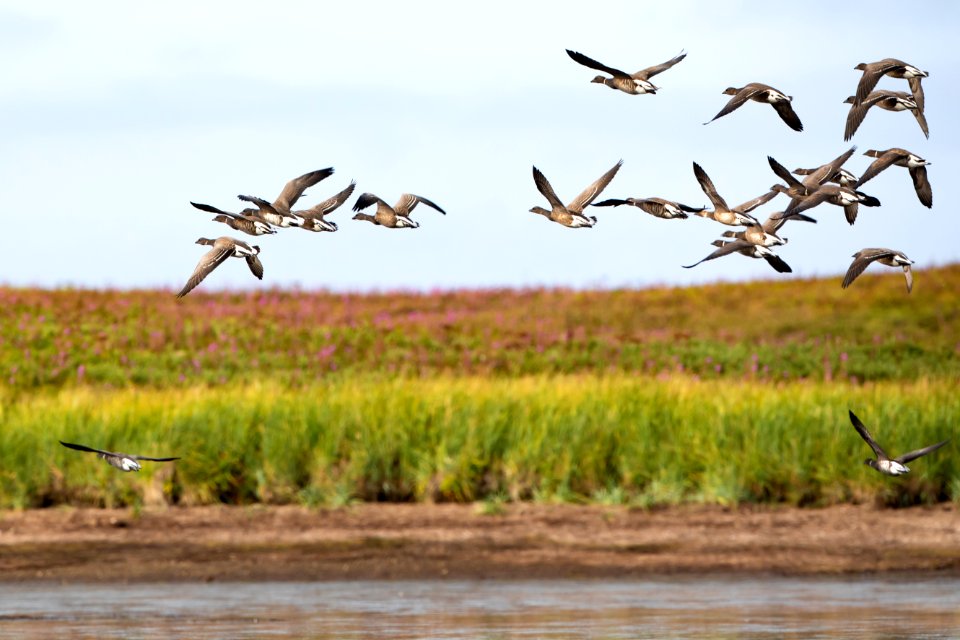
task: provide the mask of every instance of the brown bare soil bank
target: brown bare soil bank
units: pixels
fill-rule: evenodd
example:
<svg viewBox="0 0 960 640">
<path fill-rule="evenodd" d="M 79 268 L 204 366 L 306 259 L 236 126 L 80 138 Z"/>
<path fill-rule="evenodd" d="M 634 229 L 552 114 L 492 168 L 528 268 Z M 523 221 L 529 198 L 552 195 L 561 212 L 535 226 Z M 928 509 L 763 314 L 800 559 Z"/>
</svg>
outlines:
<svg viewBox="0 0 960 640">
<path fill-rule="evenodd" d="M 960 515 L 954 504 L 894 510 L 851 504 L 820 509 L 681 507 L 650 511 L 600 506 L 509 504 L 485 514 L 479 506 L 451 504 L 366 504 L 337 510 L 314 510 L 298 507 L 214 507 L 147 509 L 137 515 L 128 510 L 56 509 L 0 513 L 0 580 L 112 581 L 297 580 L 468 578 L 630 578 L 669 573 L 769 573 L 803 575 L 906 571 L 960 573 Z"/>
</svg>

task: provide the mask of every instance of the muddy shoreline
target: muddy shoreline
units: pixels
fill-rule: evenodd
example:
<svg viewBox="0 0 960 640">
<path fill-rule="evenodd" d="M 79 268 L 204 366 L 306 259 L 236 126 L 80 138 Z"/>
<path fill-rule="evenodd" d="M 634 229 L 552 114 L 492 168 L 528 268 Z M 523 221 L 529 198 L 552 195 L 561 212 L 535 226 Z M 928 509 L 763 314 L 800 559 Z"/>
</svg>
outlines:
<svg viewBox="0 0 960 640">
<path fill-rule="evenodd" d="M 289 506 L 149 508 L 142 511 L 64 508 L 0 513 L 0 581 L 108 582 L 113 581 L 207 581 L 415 579 L 543 579 L 588 578 L 625 579 L 671 574 L 739 574 L 830 575 L 894 572 L 960 574 L 960 513 L 953 504 L 905 509 L 882 509 L 866 505 L 843 505 L 819 509 L 687 506 L 647 511 L 607 506 L 509 504 L 491 514 L 474 505 L 444 504 L 364 504 L 330 511 Z"/>
</svg>

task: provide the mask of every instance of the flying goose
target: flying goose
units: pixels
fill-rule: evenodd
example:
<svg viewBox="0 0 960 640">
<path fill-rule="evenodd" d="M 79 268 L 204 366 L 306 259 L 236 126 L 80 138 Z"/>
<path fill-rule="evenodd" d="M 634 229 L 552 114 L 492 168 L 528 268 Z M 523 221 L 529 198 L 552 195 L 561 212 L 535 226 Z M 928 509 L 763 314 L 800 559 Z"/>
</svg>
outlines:
<svg viewBox="0 0 960 640">
<path fill-rule="evenodd" d="M 203 211 L 217 214 L 213 219 L 213 221 L 225 223 L 230 227 L 236 230 L 255 236 L 271 234 L 275 234 L 276 230 L 272 228 L 270 224 L 260 218 L 248 215 L 228 212 L 206 204 L 191 202 L 189 203 L 194 207 Z"/>
<path fill-rule="evenodd" d="M 581 53 L 567 49 L 567 54 L 576 62 L 592 69 L 605 72 L 613 76 L 612 79 L 597 75 L 591 82 L 604 84 L 610 88 L 619 90 L 632 95 L 648 94 L 655 94 L 659 88 L 649 82 L 650 78 L 670 68 L 685 58 L 687 53 L 682 53 L 664 63 L 641 70 L 633 74 L 629 74 L 625 72 L 605 65 L 592 59 Z"/>
<path fill-rule="evenodd" d="M 745 229 L 741 231 L 728 230 L 723 233 L 723 237 L 743 240 L 752 244 L 768 247 L 786 244 L 788 240 L 776 234 L 787 221 L 792 220 L 816 223 L 815 219 L 802 214 L 781 212 L 776 212 L 770 215 L 761 225 L 746 225 Z"/>
<path fill-rule="evenodd" d="M 545 176 L 534 166 L 532 170 L 535 183 L 538 190 L 547 200 L 551 207 L 550 211 L 538 206 L 532 207 L 529 211 L 543 216 L 552 221 L 571 228 L 592 227 L 596 222 L 596 217 L 584 215 L 583 209 L 593 201 L 611 181 L 622 165 L 621 159 L 615 165 L 599 178 L 592 183 L 568 205 L 564 206 Z"/>
<path fill-rule="evenodd" d="M 241 214 L 257 218 L 275 226 L 283 228 L 301 226 L 305 220 L 300 216 L 290 211 L 282 211 L 263 199 L 255 196 L 243 195 L 237 195 L 238 199 L 256 204 L 257 208 L 247 208 L 242 210 Z"/>
<path fill-rule="evenodd" d="M 199 284 L 218 266 L 231 256 L 245 259 L 250 270 L 261 281 L 263 277 L 263 267 L 258 257 L 260 250 L 259 246 L 252 246 L 243 241 L 224 236 L 214 240 L 206 238 L 199 238 L 195 244 L 209 245 L 213 248 L 202 256 L 187 282 L 176 297 L 181 298 L 186 295 Z"/>
<path fill-rule="evenodd" d="M 785 212 L 795 214 L 810 209 L 826 202 L 843 208 L 845 217 L 850 226 L 855 223 L 858 213 L 860 204 L 871 207 L 880 206 L 880 201 L 876 198 L 859 191 L 833 184 L 825 184 L 808 196 L 800 201 L 796 206 L 788 206 Z"/>
<path fill-rule="evenodd" d="M 846 288 L 874 261 L 893 267 L 902 267 L 904 274 L 908 293 L 912 292 L 913 280 L 911 266 L 914 262 L 901 252 L 884 248 L 865 248 L 852 255 L 854 259 L 844 277 L 841 288 Z"/>
<path fill-rule="evenodd" d="M 721 93 L 733 96 L 715 117 L 703 125 L 705 125 L 732 112 L 750 100 L 770 104 L 775 109 L 782 120 L 792 129 L 799 132 L 803 130 L 803 126 L 799 118 L 792 108 L 791 103 L 793 98 L 768 85 L 760 83 L 750 83 L 741 88 L 729 87 Z"/>
<path fill-rule="evenodd" d="M 98 458 L 105 460 L 108 464 L 125 472 L 138 471 L 142 468 L 138 461 L 142 460 L 162 462 L 179 460 L 179 457 L 164 457 L 162 458 L 128 454 L 124 453 L 110 452 L 93 448 L 83 445 L 70 443 L 59 441 L 65 447 L 79 451 L 96 453 Z"/>
<path fill-rule="evenodd" d="M 796 178 L 784 167 L 771 156 L 768 156 L 768 163 L 775 174 L 786 182 L 786 186 L 778 184 L 773 185 L 771 189 L 787 195 L 791 198 L 791 207 L 796 206 L 799 202 L 810 195 L 821 186 L 818 184 L 812 184 L 808 185 L 803 183 Z"/>
<path fill-rule="evenodd" d="M 618 199 L 608 199 L 591 205 L 598 207 L 628 205 L 634 206 L 656 217 L 667 219 L 688 219 L 688 213 L 696 213 L 706 210 L 706 207 L 696 208 L 672 201 L 654 197 L 643 199 L 634 198 Z"/>
<path fill-rule="evenodd" d="M 860 63 L 854 69 L 864 72 L 857 86 L 855 99 L 857 104 L 862 103 L 873 89 L 884 74 L 896 78 L 908 79 L 910 90 L 921 113 L 924 109 L 924 95 L 921 83 L 922 78 L 928 77 L 929 73 L 914 66 L 899 60 L 891 58 L 887 58 L 873 63 Z"/>
<path fill-rule="evenodd" d="M 797 169 L 792 173 L 805 176 L 802 182 L 805 187 L 810 191 L 828 182 L 835 182 L 843 186 L 854 188 L 856 180 L 850 172 L 845 170 L 842 165 L 851 157 L 857 147 L 855 145 L 833 160 L 814 169 Z"/>
<path fill-rule="evenodd" d="M 841 168 L 836 170 L 833 174 L 826 179 L 825 182 L 832 182 L 844 187 L 855 188 L 859 179 L 847 169 Z M 793 174 L 804 176 L 809 176 L 818 170 L 816 169 L 811 169 L 799 168 L 792 171 Z"/>
<path fill-rule="evenodd" d="M 871 92 L 862 102 L 857 103 L 855 97 L 851 96 L 844 101 L 845 104 L 852 104 L 847 116 L 844 135 L 844 140 L 850 140 L 863 121 L 867 112 L 871 107 L 876 106 L 889 111 L 903 111 L 908 110 L 912 112 L 925 136 L 929 138 L 928 126 L 923 112 L 918 106 L 913 95 L 903 92 L 880 90 Z"/>
<path fill-rule="evenodd" d="M 372 193 L 361 194 L 353 207 L 353 211 L 358 212 L 375 203 L 377 207 L 374 216 L 357 212 L 353 219 L 371 222 L 376 225 L 384 226 L 390 228 L 418 228 L 419 224 L 409 217 L 416 205 L 421 202 L 445 215 L 445 211 L 433 202 L 423 197 L 407 193 L 401 195 L 396 205 L 392 207 Z"/>
<path fill-rule="evenodd" d="M 885 475 L 896 476 L 908 473 L 910 469 L 906 466 L 906 463 L 935 451 L 948 443 L 949 439 L 899 456 L 891 459 L 873 438 L 866 427 L 852 411 L 848 409 L 851 422 L 861 437 L 870 447 L 876 455 L 876 459 L 865 459 L 865 464 Z"/>
<path fill-rule="evenodd" d="M 758 220 L 748 213 L 778 195 L 774 190 L 731 209 L 720 195 L 709 177 L 699 164 L 694 161 L 693 166 L 695 175 L 703 191 L 714 206 L 713 210 L 709 211 L 705 209 L 697 212 L 696 215 L 708 218 L 729 226 L 739 226 L 749 224 L 759 224 Z"/>
<path fill-rule="evenodd" d="M 857 218 L 859 203 L 868 206 L 880 206 L 880 201 L 874 197 L 847 187 L 830 184 L 816 184 L 816 178 L 826 178 L 830 171 L 830 166 L 825 170 L 810 174 L 802 184 L 782 165 L 769 155 L 768 162 L 774 172 L 789 185 L 774 184 L 770 189 L 791 196 L 791 201 L 785 211 L 786 214 L 796 214 L 825 202 L 843 207 L 847 221 L 852 225 Z"/>
<path fill-rule="evenodd" d="M 295 204 L 304 193 L 306 189 L 320 182 L 334 173 L 334 169 L 331 166 L 323 169 L 312 171 L 302 175 L 287 182 L 279 195 L 272 205 L 277 211 L 284 213 L 289 213 Z"/>
<path fill-rule="evenodd" d="M 355 181 L 351 181 L 347 188 L 309 209 L 293 212 L 304 219 L 301 228 L 308 230 L 317 232 L 326 231 L 336 231 L 338 227 L 336 223 L 325 220 L 325 216 L 340 207 L 349 197 L 353 192 L 356 185 Z"/>
<path fill-rule="evenodd" d="M 927 177 L 926 165 L 932 164 L 915 154 L 900 148 L 892 148 L 884 151 L 869 150 L 864 153 L 865 156 L 876 158 L 862 175 L 857 184 L 861 185 L 892 165 L 902 166 L 908 168 L 917 195 L 921 203 L 928 208 L 932 208 L 932 189 Z"/>
<path fill-rule="evenodd" d="M 791 267 L 769 248 L 740 239 L 733 240 L 716 240 L 710 244 L 719 248 L 696 263 L 684 266 L 684 268 L 692 268 L 703 262 L 734 253 L 738 253 L 753 258 L 764 258 L 770 266 L 780 273 L 792 273 Z"/>
<path fill-rule="evenodd" d="M 237 198 L 257 205 L 257 209 L 245 209 L 242 213 L 260 218 L 273 225 L 282 227 L 299 226 L 302 222 L 302 218 L 291 213 L 291 209 L 307 189 L 333 174 L 335 170 L 331 167 L 309 172 L 287 182 L 279 195 L 272 204 L 258 197 L 241 195 Z"/>
</svg>

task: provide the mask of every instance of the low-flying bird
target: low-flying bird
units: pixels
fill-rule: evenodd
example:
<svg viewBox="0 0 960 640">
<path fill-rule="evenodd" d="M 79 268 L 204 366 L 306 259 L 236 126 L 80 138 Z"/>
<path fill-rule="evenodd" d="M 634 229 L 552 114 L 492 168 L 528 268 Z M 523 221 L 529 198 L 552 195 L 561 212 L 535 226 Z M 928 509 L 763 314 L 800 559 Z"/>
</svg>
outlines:
<svg viewBox="0 0 960 640">
<path fill-rule="evenodd" d="M 748 257 L 766 260 L 769 265 L 780 273 L 792 273 L 791 267 L 774 252 L 767 247 L 749 242 L 743 239 L 733 240 L 715 240 L 711 244 L 719 248 L 699 261 L 690 265 L 684 265 L 684 268 L 692 268 L 705 261 L 714 259 L 734 253 L 739 253 Z"/>
<path fill-rule="evenodd" d="M 883 151 L 869 150 L 864 153 L 865 156 L 876 158 L 861 176 L 857 183 L 858 186 L 871 179 L 889 167 L 895 165 L 908 168 L 918 198 L 922 204 L 928 208 L 932 208 L 932 189 L 927 176 L 926 166 L 932 164 L 915 154 L 900 148 L 893 148 Z"/>
<path fill-rule="evenodd" d="M 719 194 L 712 181 L 700 165 L 694 162 L 693 167 L 695 175 L 703 191 L 714 206 L 713 210 L 703 210 L 696 212 L 696 215 L 708 218 L 729 226 L 738 226 L 750 224 L 759 224 L 758 220 L 753 216 L 749 212 L 770 200 L 777 195 L 777 191 L 771 191 L 731 209 Z"/>
<path fill-rule="evenodd" d="M 648 79 L 670 68 L 685 58 L 687 54 L 682 52 L 675 57 L 661 64 L 644 69 L 632 74 L 605 65 L 578 52 L 567 49 L 567 54 L 576 62 L 587 67 L 610 74 L 612 78 L 597 75 L 591 82 L 604 84 L 610 88 L 619 90 L 632 95 L 647 94 L 655 94 L 659 88 L 652 84 Z"/>
<path fill-rule="evenodd" d="M 876 455 L 876 459 L 865 459 L 865 464 L 885 475 L 896 476 L 904 474 L 910 471 L 906 463 L 935 451 L 948 443 L 949 439 L 917 450 L 906 453 L 891 459 L 873 438 L 866 427 L 852 411 L 848 409 L 851 422 L 861 437 L 870 447 Z"/>
<path fill-rule="evenodd" d="M 854 69 L 864 72 L 857 86 L 855 99 L 857 104 L 862 103 L 873 89 L 881 77 L 885 75 L 908 80 L 910 91 L 920 111 L 924 111 L 924 96 L 921 79 L 929 76 L 928 72 L 924 71 L 903 61 L 891 58 L 887 58 L 873 63 L 860 63 Z"/>
<path fill-rule="evenodd" d="M 551 207 L 550 211 L 539 206 L 532 207 L 529 211 L 543 216 L 552 221 L 567 227 L 574 228 L 592 227 L 596 221 L 596 217 L 584 215 L 583 209 L 592 203 L 595 199 L 610 182 L 622 166 L 622 159 L 599 178 L 592 183 L 565 207 L 545 176 L 534 166 L 532 170 L 535 183 L 538 190 L 547 200 Z"/>
<path fill-rule="evenodd" d="M 708 124 L 732 112 L 750 100 L 769 104 L 775 109 L 782 120 L 792 129 L 796 131 L 803 131 L 803 125 L 791 105 L 793 97 L 786 94 L 768 85 L 760 83 L 750 83 L 741 88 L 729 87 L 721 93 L 733 96 L 715 117 L 703 124 Z"/>
<path fill-rule="evenodd" d="M 630 205 L 638 208 L 656 217 L 666 219 L 688 219 L 688 213 L 696 213 L 706 210 L 706 207 L 695 208 L 673 201 L 654 197 L 643 199 L 634 198 L 618 199 L 608 199 L 591 205 L 599 207 Z"/>
<path fill-rule="evenodd" d="M 902 267 L 908 293 L 912 292 L 913 281 L 911 265 L 915 263 L 902 252 L 884 248 L 865 248 L 852 255 L 854 259 L 844 277 L 841 288 L 847 288 L 873 261 L 892 267 Z"/>
<path fill-rule="evenodd" d="M 850 140 L 863 121 L 869 109 L 876 106 L 889 111 L 904 111 L 909 110 L 915 117 L 926 138 L 929 138 L 928 125 L 923 112 L 918 106 L 913 96 L 909 93 L 880 90 L 871 92 L 862 102 L 857 103 L 855 96 L 849 96 L 843 103 L 852 105 L 847 116 L 844 135 L 844 140 Z"/>
<path fill-rule="evenodd" d="M 125 472 L 138 471 L 142 468 L 139 462 L 140 460 L 163 462 L 179 460 L 179 457 L 153 457 L 106 451 L 89 447 L 84 445 L 64 442 L 60 440 L 60 444 L 68 448 L 80 451 L 96 453 L 98 458 L 105 460 L 108 464 Z"/>
<path fill-rule="evenodd" d="M 373 204 L 377 205 L 374 216 L 362 213 L 356 213 L 352 219 L 366 221 L 389 228 L 419 228 L 419 223 L 412 220 L 409 216 L 418 203 L 422 203 L 445 215 L 445 211 L 433 202 L 423 197 L 407 193 L 401 195 L 396 205 L 392 207 L 379 197 L 371 193 L 362 193 L 353 207 L 353 211 L 358 212 Z"/>
<path fill-rule="evenodd" d="M 210 205 L 199 203 L 189 202 L 194 207 L 203 211 L 217 214 L 212 221 L 221 222 L 236 230 L 255 236 L 271 234 L 275 234 L 276 232 L 269 223 L 257 217 L 244 214 L 240 214 L 224 211 Z"/>
<path fill-rule="evenodd" d="M 335 231 L 339 228 L 336 223 L 325 220 L 325 216 L 331 213 L 341 206 L 349 197 L 353 192 L 356 185 L 355 181 L 351 181 L 349 185 L 340 192 L 309 209 L 292 212 L 304 219 L 304 221 L 301 225 L 303 229 L 317 232 L 326 231 Z"/>
<path fill-rule="evenodd" d="M 245 259 L 250 270 L 261 281 L 263 277 L 263 266 L 258 257 L 260 246 L 252 246 L 240 240 L 225 236 L 214 240 L 206 238 L 199 238 L 195 243 L 212 246 L 212 249 L 202 256 L 187 282 L 178 294 L 176 298 L 182 298 L 198 285 L 218 266 L 231 256 Z"/>
</svg>

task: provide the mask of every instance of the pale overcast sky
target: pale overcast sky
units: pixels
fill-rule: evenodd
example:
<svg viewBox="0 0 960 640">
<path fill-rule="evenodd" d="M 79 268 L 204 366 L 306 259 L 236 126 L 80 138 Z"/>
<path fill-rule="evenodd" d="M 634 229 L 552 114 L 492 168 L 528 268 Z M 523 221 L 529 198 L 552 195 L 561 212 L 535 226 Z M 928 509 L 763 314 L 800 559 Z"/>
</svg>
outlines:
<svg viewBox="0 0 960 640">
<path fill-rule="evenodd" d="M 0 2 L 0 111 L 3 130 L 0 164 L 8 223 L 0 282 L 12 285 L 180 288 L 206 248 L 193 243 L 200 236 L 232 235 L 262 246 L 264 283 L 255 282 L 242 261 L 229 261 L 206 279 L 201 289 L 282 286 L 344 290 L 378 290 L 513 286 L 608 287 L 841 274 L 860 247 L 885 246 L 903 250 L 921 267 L 960 260 L 960 219 L 953 205 L 957 198 L 959 5 L 949 2 L 804 3 L 742 2 L 274 2 Z M 906 169 L 893 166 L 862 189 L 883 201 L 849 227 L 839 208 L 824 204 L 811 212 L 819 225 L 787 224 L 788 245 L 777 250 L 795 272 L 779 277 L 765 262 L 734 255 L 687 270 L 680 267 L 703 258 L 726 227 L 704 219 L 662 221 L 631 207 L 594 210 L 600 220 L 594 229 L 569 230 L 527 211 L 545 202 L 532 183 L 531 165 L 540 168 L 567 202 L 622 157 L 623 168 L 601 197 L 663 197 L 698 206 L 708 204 L 693 175 L 691 162 L 701 163 L 731 206 L 761 194 L 777 181 L 765 158 L 770 154 L 789 168 L 823 164 L 851 146 L 842 140 L 847 104 L 860 76 L 855 64 L 897 57 L 931 72 L 924 82 L 929 141 L 910 114 L 872 110 L 852 141 L 859 150 L 846 167 L 858 174 L 869 165 L 862 151 L 901 146 L 932 161 L 933 210 L 919 204 Z M 189 206 L 191 200 L 238 212 L 238 193 L 274 198 L 288 178 L 329 165 L 337 172 L 308 191 L 297 206 L 307 208 L 357 180 L 356 195 L 330 218 L 341 226 L 336 234 L 289 229 L 267 238 L 244 237 Z M 350 219 L 355 196 L 367 190 L 393 203 L 403 191 L 423 195 L 446 209 L 447 217 L 423 206 L 413 213 L 422 228 L 393 231 Z M 631 96 L 588 82 L 596 74 L 566 57 L 567 47 L 629 72 L 663 62 L 685 49 L 688 58 L 654 79 L 658 95 Z M 728 100 L 724 88 L 760 81 L 789 93 L 806 130 L 794 133 L 768 105 L 752 103 L 704 127 Z M 787 205 L 784 195 L 755 212 L 760 218 Z M 908 91 L 906 81 L 884 78 L 878 87 Z"/>
</svg>

